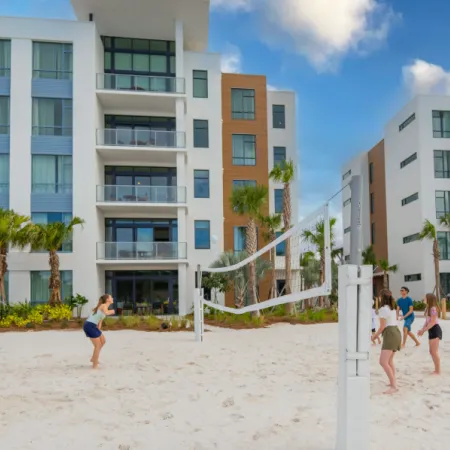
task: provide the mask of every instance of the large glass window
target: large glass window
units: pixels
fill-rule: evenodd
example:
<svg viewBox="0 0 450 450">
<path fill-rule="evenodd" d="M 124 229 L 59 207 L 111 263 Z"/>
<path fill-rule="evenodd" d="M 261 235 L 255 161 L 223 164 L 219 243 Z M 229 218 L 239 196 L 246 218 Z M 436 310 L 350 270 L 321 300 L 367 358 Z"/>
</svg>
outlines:
<svg viewBox="0 0 450 450">
<path fill-rule="evenodd" d="M 38 213 L 32 213 L 31 218 L 33 223 L 38 224 L 44 225 L 59 222 L 64 223 L 68 225 L 72 219 L 72 213 L 52 212 L 40 212 Z M 64 242 L 62 248 L 58 251 L 65 252 L 72 252 L 72 239 L 71 237 L 66 241 Z"/>
<path fill-rule="evenodd" d="M 233 185 L 232 183 L 233 189 L 234 189 L 242 187 L 249 186 L 255 187 L 256 185 L 256 180 L 233 180 Z"/>
<path fill-rule="evenodd" d="M 49 285 L 50 271 L 30 271 L 31 287 L 31 305 L 48 303 L 50 294 Z M 63 300 L 72 296 L 73 292 L 72 271 L 60 271 L 61 283 L 61 297 Z"/>
<path fill-rule="evenodd" d="M 450 191 L 436 191 L 435 194 L 436 216 L 438 219 L 450 213 Z"/>
<path fill-rule="evenodd" d="M 401 161 L 400 166 L 401 169 L 405 167 L 417 159 L 417 153 L 415 152 L 407 158 L 405 160 Z"/>
<path fill-rule="evenodd" d="M 195 220 L 195 249 L 210 249 L 210 220 Z"/>
<path fill-rule="evenodd" d="M 124 243 L 143 242 L 178 242 L 178 236 L 177 220 L 171 219 L 105 219 L 105 242 L 120 242 Z"/>
<path fill-rule="evenodd" d="M 255 93 L 254 89 L 238 89 L 235 88 L 231 89 L 232 105 L 232 119 L 249 120 L 255 120 Z"/>
<path fill-rule="evenodd" d="M 72 100 L 70 99 L 33 98 L 32 124 L 33 130 L 33 135 L 67 136 L 72 136 Z"/>
<path fill-rule="evenodd" d="M 33 78 L 58 79 L 72 79 L 73 64 L 72 44 L 62 43 L 34 42 L 33 45 Z"/>
<path fill-rule="evenodd" d="M 276 189 L 274 190 L 275 200 L 275 213 L 282 213 L 283 211 L 283 203 L 284 189 Z"/>
<path fill-rule="evenodd" d="M 209 174 L 209 170 L 194 170 L 194 198 L 210 198 L 210 187 Z"/>
<path fill-rule="evenodd" d="M 283 166 L 286 160 L 286 147 L 274 147 L 273 152 L 274 166 Z"/>
<path fill-rule="evenodd" d="M 9 154 L 0 154 L 0 194 L 7 194 L 9 191 L 10 172 L 9 165 Z"/>
<path fill-rule="evenodd" d="M 272 105 L 273 126 L 273 128 L 285 128 L 285 106 L 283 105 Z"/>
<path fill-rule="evenodd" d="M 450 178 L 450 151 L 446 150 L 434 150 L 434 168 L 435 178 Z"/>
<path fill-rule="evenodd" d="M 405 206 L 417 200 L 418 200 L 419 196 L 418 192 L 403 199 L 402 200 L 401 204 L 403 205 L 401 206 Z"/>
<path fill-rule="evenodd" d="M 433 138 L 450 138 L 450 111 L 432 111 L 433 123 Z"/>
<path fill-rule="evenodd" d="M 204 70 L 193 70 L 193 98 L 208 98 L 208 72 Z"/>
<path fill-rule="evenodd" d="M 0 77 L 10 77 L 11 59 L 11 42 L 8 40 L 0 40 Z"/>
<path fill-rule="evenodd" d="M 450 232 L 437 232 L 437 236 L 439 248 L 440 256 L 440 260 L 450 260 Z"/>
<path fill-rule="evenodd" d="M 208 120 L 202 120 L 194 119 L 194 148 L 209 148 L 209 131 Z"/>
<path fill-rule="evenodd" d="M 276 248 L 276 256 L 285 256 L 286 246 L 286 241 L 283 241 L 283 242 L 277 245 Z M 276 238 L 280 237 L 283 233 L 283 232 L 279 231 L 281 232 L 276 232 Z"/>
<path fill-rule="evenodd" d="M 444 291 L 444 295 L 448 295 L 450 292 L 450 273 L 440 273 L 440 281 L 442 288 Z"/>
<path fill-rule="evenodd" d="M 250 166 L 256 165 L 256 135 L 234 134 L 232 136 L 232 149 L 233 165 Z"/>
<path fill-rule="evenodd" d="M 246 227 L 244 226 L 236 226 L 238 227 L 234 227 L 234 252 L 237 253 L 244 251 L 245 251 L 246 245 Z"/>
<path fill-rule="evenodd" d="M 0 134 L 3 134 L 8 135 L 9 133 L 10 115 L 10 101 L 9 97 L 4 96 L 0 96 Z"/>
<path fill-rule="evenodd" d="M 49 194 L 64 193 L 64 194 L 72 192 L 72 156 L 46 155 L 32 155 L 32 193 L 42 193 Z"/>
</svg>

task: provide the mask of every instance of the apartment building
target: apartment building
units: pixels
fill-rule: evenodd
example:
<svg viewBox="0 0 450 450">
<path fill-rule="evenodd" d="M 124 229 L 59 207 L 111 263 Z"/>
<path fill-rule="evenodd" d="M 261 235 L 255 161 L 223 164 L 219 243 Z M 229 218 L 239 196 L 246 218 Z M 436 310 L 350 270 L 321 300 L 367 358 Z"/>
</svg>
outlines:
<svg viewBox="0 0 450 450">
<path fill-rule="evenodd" d="M 94 302 L 102 292 L 112 292 L 118 309 L 133 310 L 140 304 L 149 304 L 153 313 L 183 315 L 191 311 L 197 265 L 210 265 L 225 248 L 235 247 L 225 232 L 225 192 L 233 164 L 225 165 L 222 128 L 227 127 L 222 105 L 224 98 L 219 54 L 207 53 L 209 2 L 202 0 L 141 1 L 71 0 L 77 21 L 10 18 L 0 18 L 0 206 L 31 216 L 36 224 L 70 220 L 75 215 L 86 221 L 60 253 L 63 298 L 78 292 Z M 46 254 L 12 250 L 9 256 L 8 290 L 10 301 L 45 302 L 48 298 L 48 259 Z M 267 100 L 267 88 L 261 82 L 256 87 L 256 108 L 272 112 L 272 105 L 284 106 L 286 130 L 278 145 L 288 147 L 286 155 L 295 155 L 294 98 L 292 94 L 276 93 Z M 258 161 L 265 161 L 265 183 L 271 160 L 268 144 L 272 114 L 265 113 L 264 121 L 256 109 L 257 123 L 255 153 Z M 230 155 L 242 143 L 230 138 L 227 150 Z M 262 109 L 259 98 L 265 101 Z"/>
<path fill-rule="evenodd" d="M 368 154 L 362 154 L 357 157 L 366 160 L 364 186 L 366 194 L 364 198 L 363 232 L 364 246 L 373 240 L 376 254 L 382 254 L 384 247 L 390 264 L 398 264 L 398 272 L 390 274 L 390 288 L 396 294 L 402 285 L 407 285 L 413 298 L 419 299 L 427 292 L 432 292 L 435 287 L 435 280 L 431 241 L 420 241 L 419 235 L 425 221 L 428 220 L 436 226 L 440 252 L 440 282 L 445 294 L 450 293 L 450 256 L 449 252 L 450 230 L 440 225 L 439 218 L 450 212 L 450 97 L 419 95 L 408 103 L 386 126 L 384 132 L 384 163 L 380 145 L 370 162 Z M 379 201 L 377 194 L 372 197 L 367 197 L 367 193 L 372 192 L 370 186 L 370 169 L 374 185 L 385 186 L 385 205 Z M 377 217 L 369 217 L 367 210 L 372 208 Z M 343 175 L 348 172 L 350 165 L 343 167 Z M 343 205 L 344 223 L 347 212 Z M 381 240 L 382 248 L 377 247 Z M 382 224 L 386 219 L 386 228 Z"/>
</svg>

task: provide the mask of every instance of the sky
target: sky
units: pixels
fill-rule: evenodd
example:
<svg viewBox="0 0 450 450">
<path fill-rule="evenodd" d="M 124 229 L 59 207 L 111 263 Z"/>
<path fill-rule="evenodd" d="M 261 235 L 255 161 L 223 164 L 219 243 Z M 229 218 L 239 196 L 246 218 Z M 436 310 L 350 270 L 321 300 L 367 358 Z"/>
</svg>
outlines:
<svg viewBox="0 0 450 450">
<path fill-rule="evenodd" d="M 383 129 L 386 122 L 416 93 L 450 93 L 450 54 L 448 50 L 450 39 L 450 0 L 332 0 L 211 0 L 209 51 L 222 53 L 222 71 L 266 75 L 271 89 L 292 90 L 297 93 L 297 141 L 299 156 L 299 167 L 297 173 L 300 200 L 299 213 L 302 217 L 319 207 L 340 188 L 340 167 L 356 154 L 370 149 L 383 138 Z M 69 0 L 0 0 L 0 15 L 64 18 L 74 18 Z M 333 214 L 340 218 L 340 195 L 333 203 Z"/>
</svg>

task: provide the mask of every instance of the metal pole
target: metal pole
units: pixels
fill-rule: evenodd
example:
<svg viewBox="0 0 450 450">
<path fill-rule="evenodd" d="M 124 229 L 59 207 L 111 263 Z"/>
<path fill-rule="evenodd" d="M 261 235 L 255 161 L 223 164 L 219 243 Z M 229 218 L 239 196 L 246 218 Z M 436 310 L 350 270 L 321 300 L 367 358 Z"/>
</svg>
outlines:
<svg viewBox="0 0 450 450">
<path fill-rule="evenodd" d="M 352 177 L 350 184 L 351 194 L 351 211 L 350 234 L 350 263 L 359 266 L 362 264 L 362 244 L 361 221 L 362 186 L 361 185 L 361 176 L 357 175 Z"/>
<path fill-rule="evenodd" d="M 195 294 L 194 314 L 194 318 L 195 338 L 198 343 L 202 341 L 201 323 L 202 317 L 200 309 L 202 307 L 200 298 L 201 294 L 201 280 L 202 282 L 201 266 L 197 264 L 197 288 Z"/>
</svg>

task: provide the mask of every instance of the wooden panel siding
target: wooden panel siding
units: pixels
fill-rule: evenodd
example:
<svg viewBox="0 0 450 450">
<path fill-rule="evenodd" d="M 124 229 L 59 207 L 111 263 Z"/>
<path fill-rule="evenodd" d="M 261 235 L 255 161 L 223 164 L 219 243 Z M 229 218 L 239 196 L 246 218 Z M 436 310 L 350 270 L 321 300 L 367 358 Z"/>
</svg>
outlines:
<svg viewBox="0 0 450 450">
<path fill-rule="evenodd" d="M 234 227 L 247 225 L 247 217 L 241 217 L 234 213 L 230 205 L 229 199 L 232 191 L 233 180 L 256 180 L 257 184 L 269 185 L 268 174 L 268 122 L 266 77 L 257 75 L 227 74 L 222 74 L 222 107 L 223 165 L 224 243 L 225 251 L 234 251 Z M 233 165 L 232 152 L 232 134 L 247 134 L 256 136 L 256 166 L 241 166 Z M 242 120 L 232 119 L 232 109 L 231 92 L 232 88 L 255 89 L 255 120 Z M 267 300 L 270 288 L 270 280 L 267 276 L 264 281 L 259 284 L 260 299 Z M 225 297 L 225 301 L 228 306 L 234 306 L 234 292 L 228 292 Z M 258 248 L 262 248 L 266 243 L 263 238 L 263 230 L 259 225 Z M 262 213 L 267 215 L 269 210 L 269 197 Z"/>
</svg>

